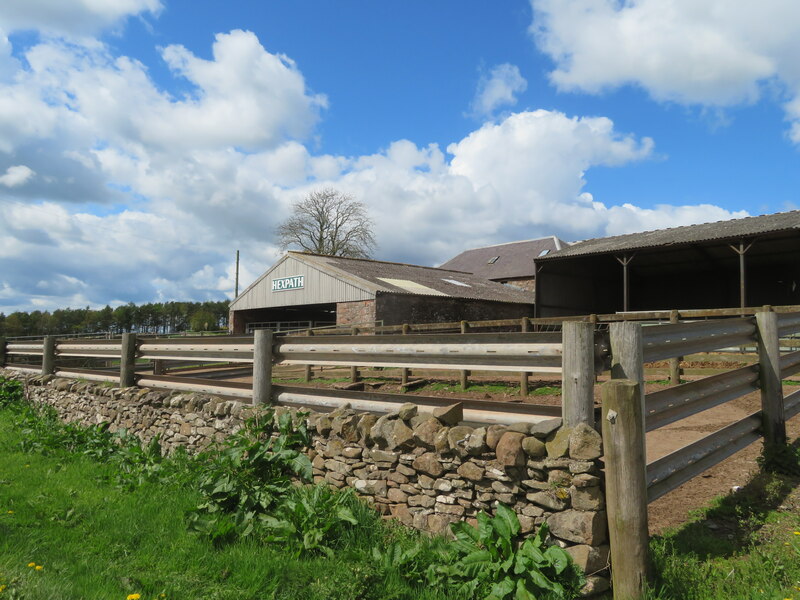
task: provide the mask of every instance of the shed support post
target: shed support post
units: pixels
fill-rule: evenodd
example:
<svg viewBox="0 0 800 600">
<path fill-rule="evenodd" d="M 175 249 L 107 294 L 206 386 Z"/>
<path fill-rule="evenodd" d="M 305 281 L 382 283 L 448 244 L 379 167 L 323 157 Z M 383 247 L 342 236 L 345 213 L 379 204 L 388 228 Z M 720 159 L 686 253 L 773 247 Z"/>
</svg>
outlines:
<svg viewBox="0 0 800 600">
<path fill-rule="evenodd" d="M 467 370 L 460 370 L 460 386 L 461 390 L 466 390 L 468 386 L 468 379 L 470 372 Z M 462 320 L 460 324 L 461 332 L 463 335 L 469 331 L 469 325 L 467 321 Z"/>
<path fill-rule="evenodd" d="M 780 361 L 778 322 L 777 314 L 771 311 L 769 307 L 764 307 L 764 310 L 756 314 L 758 336 L 759 366 L 764 438 L 765 450 L 776 449 L 786 443 L 786 432 Z"/>
<path fill-rule="evenodd" d="M 254 333 L 253 382 L 253 405 L 272 404 L 272 373 L 273 351 L 273 332 L 268 329 L 256 329 Z"/>
<path fill-rule="evenodd" d="M 119 386 L 122 388 L 135 386 L 135 367 L 137 350 L 136 333 L 124 333 L 122 336 L 120 364 L 120 377 Z"/>
<path fill-rule="evenodd" d="M 737 246 L 730 244 L 729 246 L 739 257 L 739 272 L 740 304 L 740 308 L 743 309 L 746 307 L 746 270 L 745 255 L 752 245 L 752 242 L 746 246 L 744 240 L 741 240 Z"/>
<path fill-rule="evenodd" d="M 41 375 L 51 375 L 55 373 L 56 338 L 52 335 L 46 335 L 43 340 L 43 350 L 41 370 Z"/>
<path fill-rule="evenodd" d="M 563 359 L 562 403 L 562 414 L 564 425 L 572 428 L 582 422 L 594 428 L 594 392 L 595 370 L 594 343 L 594 327 L 593 323 L 574 321 L 564 321 L 562 325 Z"/>
<path fill-rule="evenodd" d="M 681 371 L 680 364 L 682 360 L 682 357 L 674 357 L 669 360 L 670 375 L 669 373 L 670 386 L 675 386 L 680 385 L 681 381 L 680 380 Z M 675 324 L 679 323 L 679 314 L 677 310 L 672 310 L 670 314 L 670 323 Z"/>
<path fill-rule="evenodd" d="M 624 379 L 607 381 L 602 387 L 602 433 L 605 462 L 606 499 L 611 551 L 611 572 L 615 599 L 626 600 L 641 600 L 644 596 L 649 573 L 647 496 L 644 419 L 640 385 L 635 381 Z"/>
<path fill-rule="evenodd" d="M 618 262 L 622 265 L 623 269 L 623 312 L 629 312 L 629 271 L 628 267 L 634 258 L 635 254 L 630 255 L 626 254 L 624 255 L 615 257 Z"/>
<path fill-rule="evenodd" d="M 528 372 L 520 372 L 520 395 L 524 398 L 528 396 L 529 391 L 529 387 Z M 529 317 L 522 317 L 521 322 L 521 332 L 523 333 L 528 332 L 529 328 Z"/>
</svg>

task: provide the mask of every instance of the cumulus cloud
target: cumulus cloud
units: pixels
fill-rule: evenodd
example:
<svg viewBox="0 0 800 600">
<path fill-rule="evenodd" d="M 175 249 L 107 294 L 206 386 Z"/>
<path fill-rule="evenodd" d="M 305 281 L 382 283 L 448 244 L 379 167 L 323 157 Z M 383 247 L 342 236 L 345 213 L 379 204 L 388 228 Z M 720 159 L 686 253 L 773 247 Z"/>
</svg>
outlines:
<svg viewBox="0 0 800 600">
<path fill-rule="evenodd" d="M 493 115 L 498 108 L 512 106 L 517 103 L 517 95 L 527 90 L 527 82 L 521 75 L 518 67 L 511 64 L 505 63 L 493 67 L 488 74 L 483 74 L 480 79 L 476 93 L 471 105 L 472 114 L 477 117 L 487 117 Z"/>
<path fill-rule="evenodd" d="M 360 156 L 318 155 L 304 144 L 326 104 L 326 98 L 309 90 L 298 67 L 287 57 L 268 52 L 251 32 L 234 31 L 216 36 L 210 59 L 201 59 L 180 45 L 163 48 L 162 55 L 174 74 L 193 86 L 185 97 L 174 97 L 156 86 L 143 65 L 125 56 L 115 56 L 104 46 L 49 38 L 27 49 L 13 77 L 0 83 L 0 312 L 21 308 L 189 299 L 218 299 L 232 293 L 234 251 L 242 251 L 242 284 L 248 284 L 281 254 L 274 242 L 274 229 L 289 213 L 292 203 L 317 187 L 334 186 L 366 203 L 375 221 L 380 258 L 429 264 L 440 263 L 470 246 L 555 234 L 570 239 L 726 217 L 731 214 L 714 206 L 639 208 L 631 205 L 613 206 L 596 200 L 587 192 L 586 172 L 597 166 L 620 166 L 651 157 L 653 140 L 617 131 L 608 118 L 571 116 L 547 110 L 519 112 L 485 124 L 445 148 L 398 139 L 372 154 Z"/>
<path fill-rule="evenodd" d="M 627 84 L 641 86 L 656 99 L 716 107 L 724 107 L 754 102 L 764 94 L 765 89 L 777 83 L 788 99 L 786 109 L 795 142 L 800 141 L 797 123 L 800 119 L 800 70 L 796 58 L 800 50 L 800 4 L 792 0 L 766 0 L 756 3 L 737 3 L 734 7 L 727 0 L 634 0 L 627 2 L 612 0 L 532 0 L 534 19 L 531 29 L 540 48 L 557 63 L 550 80 L 560 89 L 595 93 Z"/>
<path fill-rule="evenodd" d="M 10 188 L 21 186 L 34 176 L 35 172 L 25 165 L 17 165 L 13 166 L 10 166 L 3 175 L 0 175 L 0 185 Z"/>
<path fill-rule="evenodd" d="M 51 34 L 74 36 L 85 36 L 115 25 L 126 18 L 147 13 L 158 14 L 162 8 L 161 0 L 4 0 L 0 5 L 0 21 L 6 30 L 36 30 Z"/>
</svg>

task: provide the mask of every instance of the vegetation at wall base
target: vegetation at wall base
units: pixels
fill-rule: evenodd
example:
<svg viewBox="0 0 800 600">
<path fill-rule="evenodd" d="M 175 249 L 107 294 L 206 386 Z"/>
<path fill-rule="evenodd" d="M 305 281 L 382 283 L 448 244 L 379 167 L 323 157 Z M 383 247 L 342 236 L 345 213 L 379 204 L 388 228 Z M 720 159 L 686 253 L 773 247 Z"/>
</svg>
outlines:
<svg viewBox="0 0 800 600">
<path fill-rule="evenodd" d="M 34 407 L 25 400 L 19 382 L 0 379 L 0 600 L 163 598 L 236 600 L 257 599 L 409 600 L 529 598 L 568 598 L 581 584 L 560 550 L 545 548 L 546 530 L 519 546 L 511 542 L 519 526 L 514 513 L 502 506 L 495 517 L 481 516 L 477 530 L 465 524 L 454 529 L 459 542 L 425 535 L 386 521 L 351 492 L 334 491 L 324 487 L 291 483 L 292 476 L 310 477 L 308 459 L 299 451 L 308 440 L 300 419 L 293 425 L 290 414 L 266 411 L 219 448 L 197 456 L 163 456 L 157 439 L 145 446 L 124 432 L 112 433 L 103 425 L 85 428 L 60 423 L 52 409 Z M 548 587 L 534 587 L 529 571 L 536 563 Z M 209 520 L 211 529 L 196 526 L 198 520 Z M 256 485 L 260 476 L 267 476 L 268 486 Z"/>
<path fill-rule="evenodd" d="M 800 452 L 797 439 L 793 445 L 762 459 L 760 463 L 765 466 L 747 484 L 728 495 L 717 499 L 707 509 L 697 512 L 691 521 L 678 529 L 652 539 L 651 546 L 656 576 L 654 584 L 648 596 L 649 600 L 745 600 L 800 599 Z"/>
</svg>

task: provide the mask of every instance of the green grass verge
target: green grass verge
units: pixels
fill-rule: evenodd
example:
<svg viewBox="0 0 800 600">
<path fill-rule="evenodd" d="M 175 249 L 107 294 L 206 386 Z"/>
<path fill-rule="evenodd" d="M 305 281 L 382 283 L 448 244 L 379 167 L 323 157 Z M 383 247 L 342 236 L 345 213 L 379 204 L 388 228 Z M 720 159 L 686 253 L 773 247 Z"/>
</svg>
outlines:
<svg viewBox="0 0 800 600">
<path fill-rule="evenodd" d="M 216 548 L 204 537 L 188 532 L 184 515 L 200 502 L 199 493 L 184 486 L 145 482 L 130 491 L 107 482 L 113 468 L 79 455 L 47 455 L 18 452 L 20 437 L 8 412 L 0 411 L 0 588 L 0 599 L 23 598 L 27 600 L 124 599 L 131 594 L 140 594 L 142 599 L 172 598 L 189 599 L 384 599 L 423 598 L 429 600 L 456 597 L 408 584 L 397 571 L 377 569 L 370 552 L 375 543 L 405 542 L 410 547 L 425 541 L 420 535 L 385 526 L 376 516 L 373 530 L 359 539 L 349 539 L 333 558 L 317 557 L 298 558 L 276 546 L 239 541 Z"/>
<path fill-rule="evenodd" d="M 795 448 L 789 473 L 760 472 L 743 488 L 727 496 L 719 498 L 708 508 L 695 514 L 691 522 L 674 531 L 652 538 L 650 544 L 655 570 L 655 583 L 647 597 L 651 600 L 747 600 L 800 599 L 800 477 L 798 469 L 800 455 Z"/>
</svg>

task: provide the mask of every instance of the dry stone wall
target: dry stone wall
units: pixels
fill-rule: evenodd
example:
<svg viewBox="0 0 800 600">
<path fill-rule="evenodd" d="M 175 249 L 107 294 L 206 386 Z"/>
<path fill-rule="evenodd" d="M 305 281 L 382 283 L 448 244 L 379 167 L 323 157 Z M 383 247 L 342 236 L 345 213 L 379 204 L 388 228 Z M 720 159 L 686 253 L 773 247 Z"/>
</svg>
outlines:
<svg viewBox="0 0 800 600">
<path fill-rule="evenodd" d="M 446 532 L 450 523 L 461 519 L 474 523 L 478 511 L 492 512 L 499 501 L 516 511 L 525 535 L 535 532 L 539 524 L 547 522 L 554 541 L 566 549 L 590 577 L 587 592 L 602 592 L 609 586 L 605 574 L 609 552 L 600 459 L 602 451 L 600 435 L 588 426 L 562 428 L 560 418 L 505 426 L 474 427 L 464 423 L 460 404 L 424 413 L 410 403 L 385 416 L 356 412 L 346 405 L 328 413 L 309 413 L 306 418 L 313 444 L 308 450 L 316 480 L 338 488 L 351 487 L 380 511 L 410 527 L 431 532 Z M 113 432 L 123 428 L 148 442 L 158 434 L 167 452 L 181 446 L 197 452 L 235 432 L 258 409 L 235 400 L 225 400 L 204 394 L 169 392 L 144 388 L 114 388 L 106 385 L 45 376 L 23 376 L 11 371 L 0 371 L 1 376 L 23 379 L 29 400 L 54 407 L 62 420 L 87 425 L 108 422 Z"/>
</svg>

